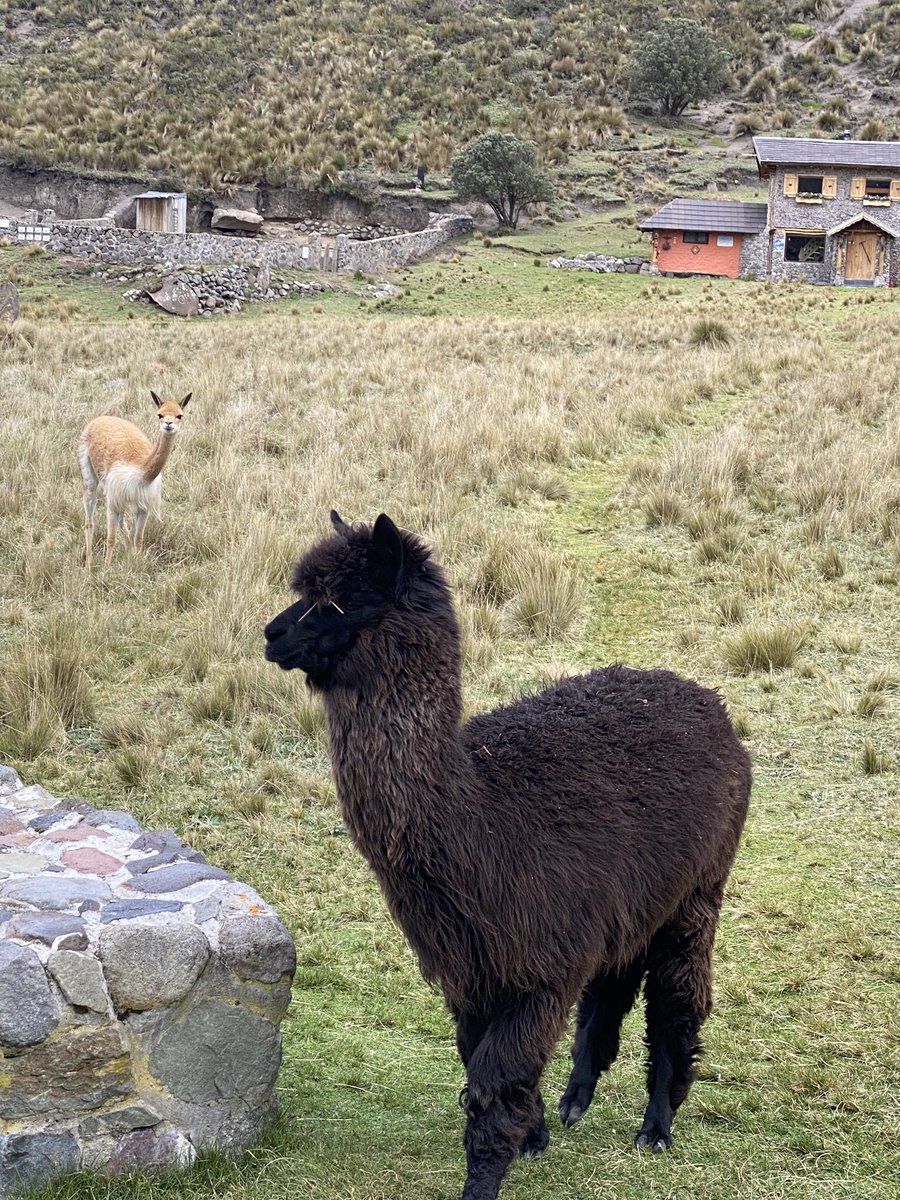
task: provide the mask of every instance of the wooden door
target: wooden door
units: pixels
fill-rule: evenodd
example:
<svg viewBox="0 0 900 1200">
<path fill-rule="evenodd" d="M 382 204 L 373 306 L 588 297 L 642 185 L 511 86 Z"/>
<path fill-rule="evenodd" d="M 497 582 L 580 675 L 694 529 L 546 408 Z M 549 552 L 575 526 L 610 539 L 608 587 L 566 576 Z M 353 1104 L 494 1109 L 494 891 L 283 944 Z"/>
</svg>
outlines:
<svg viewBox="0 0 900 1200">
<path fill-rule="evenodd" d="M 876 246 L 876 235 L 872 233 L 853 232 L 848 235 L 845 277 L 845 281 L 861 281 L 874 280 L 875 272 Z"/>
</svg>

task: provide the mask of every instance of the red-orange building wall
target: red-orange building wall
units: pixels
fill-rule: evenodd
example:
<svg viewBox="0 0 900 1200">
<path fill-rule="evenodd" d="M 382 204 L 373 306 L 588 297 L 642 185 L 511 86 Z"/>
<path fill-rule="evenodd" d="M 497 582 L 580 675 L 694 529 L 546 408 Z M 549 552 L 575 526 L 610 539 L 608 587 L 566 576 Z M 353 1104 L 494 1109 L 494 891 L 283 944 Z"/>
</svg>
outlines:
<svg viewBox="0 0 900 1200">
<path fill-rule="evenodd" d="M 720 235 L 709 231 L 707 244 L 684 242 L 684 231 L 656 232 L 653 253 L 653 261 L 661 271 L 692 272 L 738 278 L 740 273 L 740 255 L 743 234 L 737 233 Z M 733 244 L 729 246 L 718 246 L 718 236 L 731 236 Z M 669 249 L 662 249 L 667 242 Z"/>
</svg>

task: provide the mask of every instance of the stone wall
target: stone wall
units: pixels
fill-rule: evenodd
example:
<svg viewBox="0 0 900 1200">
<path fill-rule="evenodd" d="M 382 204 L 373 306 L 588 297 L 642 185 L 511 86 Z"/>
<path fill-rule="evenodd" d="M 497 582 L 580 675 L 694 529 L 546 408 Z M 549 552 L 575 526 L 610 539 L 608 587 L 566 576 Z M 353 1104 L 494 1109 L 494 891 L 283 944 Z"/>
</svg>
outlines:
<svg viewBox="0 0 900 1200">
<path fill-rule="evenodd" d="M 170 234 L 55 223 L 48 246 L 54 252 L 125 265 L 228 263 L 296 269 L 321 269 L 323 259 L 321 239 L 312 235 L 306 243 L 238 237 L 212 233 Z"/>
<path fill-rule="evenodd" d="M 769 235 L 767 230 L 763 230 L 756 234 L 744 234 L 741 248 L 740 261 L 740 276 L 745 279 L 754 278 L 763 280 L 767 277 L 769 245 Z"/>
<path fill-rule="evenodd" d="M 595 252 L 588 252 L 573 258 L 556 258 L 548 260 L 547 265 L 552 268 L 589 270 L 600 273 L 651 273 L 651 265 L 649 261 L 639 257 L 622 258 Z"/>
<path fill-rule="evenodd" d="M 199 1148 L 213 1146 L 238 1153 L 256 1140 L 277 1114 L 275 1082 L 281 1059 L 279 1024 L 290 999 L 296 952 L 289 934 L 270 907 L 253 890 L 212 865 L 169 830 L 147 833 L 130 815 L 52 796 L 40 786 L 24 786 L 11 768 L 0 768 L 0 1197 L 42 1185 L 51 1175 L 84 1167 L 118 1174 L 141 1167 L 190 1164 Z"/>
<path fill-rule="evenodd" d="M 336 238 L 337 256 L 337 269 L 344 271 L 360 271 L 366 274 L 379 274 L 420 259 L 451 238 L 472 232 L 474 224 L 470 215 L 455 214 L 438 219 L 424 231 L 364 242 L 354 242 L 343 236 Z"/>
</svg>

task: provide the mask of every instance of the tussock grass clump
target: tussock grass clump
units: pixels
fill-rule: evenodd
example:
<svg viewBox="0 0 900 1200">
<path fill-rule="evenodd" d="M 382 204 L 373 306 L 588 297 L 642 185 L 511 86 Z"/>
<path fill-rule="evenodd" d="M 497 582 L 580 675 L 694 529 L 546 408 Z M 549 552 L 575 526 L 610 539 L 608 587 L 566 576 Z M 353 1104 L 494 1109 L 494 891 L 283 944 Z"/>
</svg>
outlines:
<svg viewBox="0 0 900 1200">
<path fill-rule="evenodd" d="M 864 739 L 860 760 L 863 773 L 867 775 L 876 775 L 885 773 L 891 769 L 891 760 L 887 753 L 877 748 L 875 744 L 869 739 Z"/>
<path fill-rule="evenodd" d="M 112 764 L 117 780 L 126 788 L 135 789 L 147 786 L 157 769 L 157 756 L 153 747 L 145 745 L 125 746 L 112 756 Z"/>
<path fill-rule="evenodd" d="M 793 666 L 798 652 L 806 640 L 807 632 L 805 628 L 794 624 L 767 626 L 756 625 L 747 627 L 724 640 L 722 648 L 723 659 L 728 668 L 738 674 L 745 675 L 751 672 L 781 670 Z"/>
<path fill-rule="evenodd" d="M 642 502 L 641 507 L 648 526 L 668 525 L 677 523 L 682 519 L 683 511 L 683 502 L 677 494 L 665 487 L 658 487 L 648 493 Z"/>
<path fill-rule="evenodd" d="M 42 752 L 63 732 L 89 725 L 94 716 L 95 708 L 93 688 L 86 669 L 86 662 L 75 624 L 64 619 L 51 625 L 44 637 L 35 639 L 21 647 L 0 679 L 0 749 L 8 755 L 29 759 Z"/>
<path fill-rule="evenodd" d="M 730 593 L 722 598 L 719 602 L 716 609 L 717 619 L 721 624 L 742 624 L 745 618 L 745 605 L 740 593 Z"/>
<path fill-rule="evenodd" d="M 101 739 L 106 747 L 115 748 L 146 745 L 155 739 L 147 717 L 134 712 L 123 711 L 109 715 L 101 721 L 99 731 Z"/>
<path fill-rule="evenodd" d="M 862 638 L 860 634 L 850 631 L 840 631 L 832 634 L 831 638 L 832 644 L 839 653 L 847 657 L 854 656 L 860 652 L 862 645 Z"/>
<path fill-rule="evenodd" d="M 717 349 L 727 347 L 731 342 L 732 338 L 730 332 L 722 322 L 715 319 L 704 317 L 694 325 L 689 336 L 689 344 L 696 346 L 700 346 Z"/>
<path fill-rule="evenodd" d="M 844 559 L 833 545 L 829 545 L 818 557 L 816 561 L 819 572 L 827 579 L 837 579 L 844 575 L 845 569 Z"/>
<path fill-rule="evenodd" d="M 856 707 L 856 712 L 858 716 L 868 719 L 873 718 L 883 713 L 889 704 L 887 698 L 882 691 L 864 691 L 859 697 Z"/>
<path fill-rule="evenodd" d="M 540 546 L 534 546 L 514 559 L 516 594 L 512 608 L 513 623 L 537 638 L 562 638 L 569 632 L 581 609 L 583 593 L 582 582 L 574 566 L 560 556 Z"/>
</svg>

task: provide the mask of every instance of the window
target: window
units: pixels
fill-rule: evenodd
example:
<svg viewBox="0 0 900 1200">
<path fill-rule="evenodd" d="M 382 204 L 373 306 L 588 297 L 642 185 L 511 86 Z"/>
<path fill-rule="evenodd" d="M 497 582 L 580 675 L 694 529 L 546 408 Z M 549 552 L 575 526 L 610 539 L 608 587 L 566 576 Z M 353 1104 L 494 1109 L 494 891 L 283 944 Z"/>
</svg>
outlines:
<svg viewBox="0 0 900 1200">
<path fill-rule="evenodd" d="M 784 258 L 786 262 L 820 263 L 824 262 L 825 242 L 825 235 L 790 235 L 786 237 Z"/>
<path fill-rule="evenodd" d="M 800 175 L 798 178 L 798 194 L 801 196 L 816 196 L 821 197 L 823 193 L 823 176 Z"/>
<path fill-rule="evenodd" d="M 696 231 L 686 230 L 683 234 L 683 239 L 684 243 L 689 244 L 693 243 L 700 244 L 708 244 L 709 240 L 709 233 L 705 231 Z"/>
<path fill-rule="evenodd" d="M 864 195 L 866 199 L 890 200 L 891 182 L 889 179 L 879 179 L 866 177 Z"/>
<path fill-rule="evenodd" d="M 716 241 L 717 246 L 724 247 L 732 247 L 734 243 L 734 239 L 732 234 L 718 234 Z"/>
</svg>

